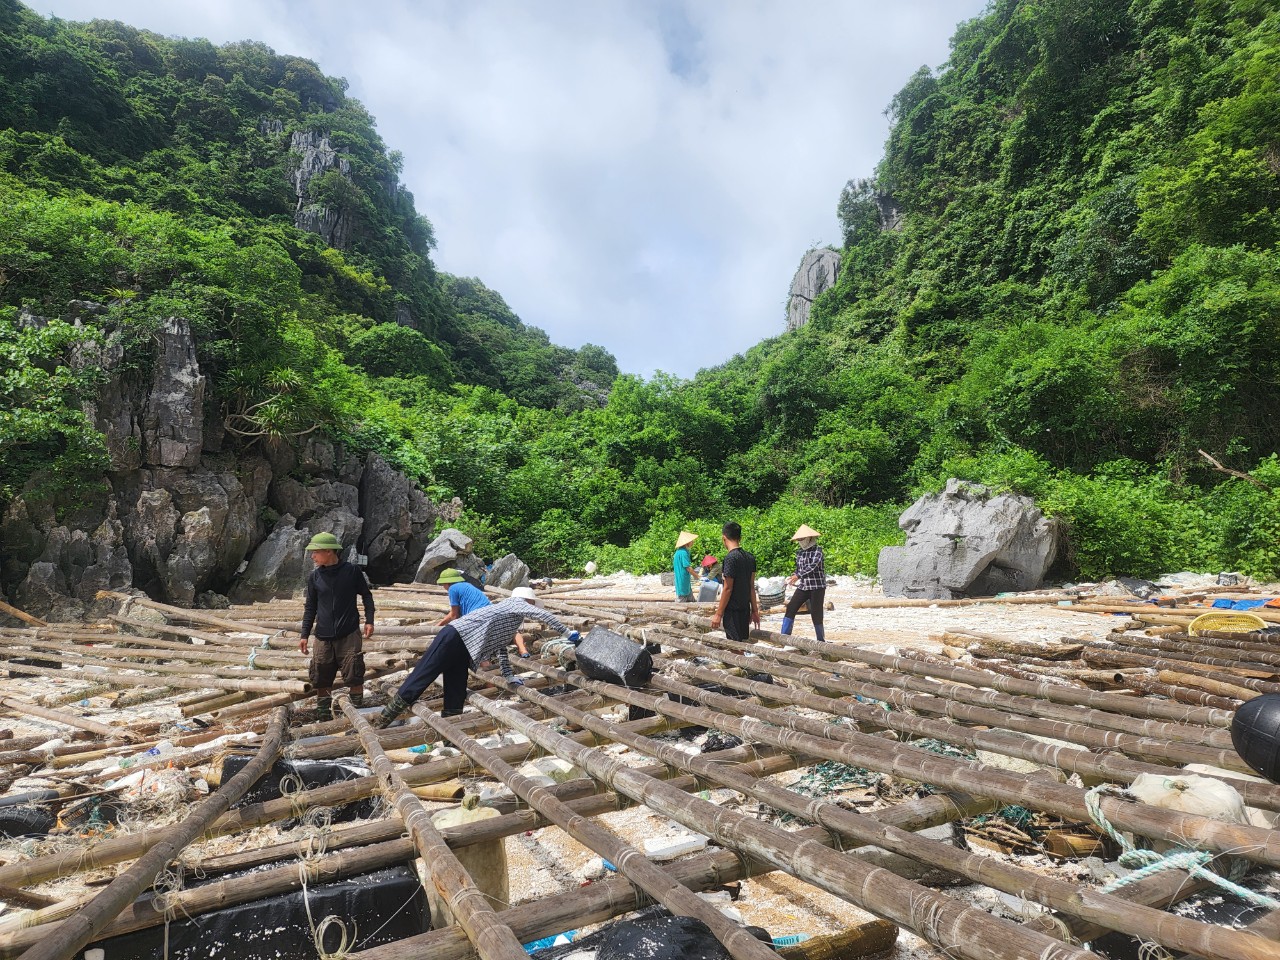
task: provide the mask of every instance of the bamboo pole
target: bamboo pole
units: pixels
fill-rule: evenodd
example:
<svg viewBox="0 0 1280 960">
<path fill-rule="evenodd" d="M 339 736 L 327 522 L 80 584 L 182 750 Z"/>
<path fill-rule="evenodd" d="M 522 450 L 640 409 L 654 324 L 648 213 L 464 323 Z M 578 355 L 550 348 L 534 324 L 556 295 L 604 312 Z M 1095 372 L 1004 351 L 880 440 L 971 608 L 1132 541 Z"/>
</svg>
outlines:
<svg viewBox="0 0 1280 960">
<path fill-rule="evenodd" d="M 119 673 L 119 664 L 108 661 L 102 662 L 89 659 L 77 659 L 73 665 L 87 667 L 101 667 L 104 671 L 101 675 L 95 674 L 93 678 L 111 686 L 153 686 L 160 684 L 179 688 L 205 690 L 214 687 L 230 691 L 237 690 L 272 693 L 282 690 L 289 690 L 305 694 L 310 691 L 310 683 L 294 680 L 283 680 L 275 681 L 208 677 L 201 679 L 181 671 L 174 671 L 172 675 L 157 676 L 153 675 L 136 676 Z M 24 664 L 4 666 L 9 672 L 31 673 L 58 677 L 66 675 L 63 671 Z M 8 650 L 0 650 L 0 661 L 21 655 Z"/>
<path fill-rule="evenodd" d="M 7 614 L 21 621 L 35 626 L 42 627 L 47 626 L 46 622 L 15 607 L 3 601 L 0 601 L 0 612 Z"/>
<path fill-rule="evenodd" d="M 111 726 L 86 718 L 47 708 L 13 696 L 0 696 L 0 704 L 21 714 L 37 717 L 67 726 L 89 731 L 98 735 L 113 738 L 117 737 L 136 738 L 129 730 Z"/>
<path fill-rule="evenodd" d="M 929 599 L 885 597 L 880 599 L 853 600 L 843 606 L 853 609 L 933 608 L 949 608 L 994 605 L 1058 604 L 1062 601 L 1078 601 L 1079 595 L 1063 593 L 1040 595 L 1022 595 L 1005 597 L 962 598 L 933 600 Z"/>
<path fill-rule="evenodd" d="M 510 928 L 500 920 L 481 891 L 431 822 L 431 815 L 413 793 L 380 746 L 374 730 L 351 703 L 344 691 L 334 698 L 354 729 L 382 786 L 407 828 L 435 889 L 447 905 L 454 918 L 467 934 L 482 960 L 526 960 L 526 955 L 520 942 Z"/>
<path fill-rule="evenodd" d="M 1261 693 L 1280 693 L 1280 683 L 1266 681 L 1223 671 L 1211 670 L 1192 670 L 1192 665 L 1187 662 L 1146 655 L 1099 648 L 1091 648 L 1085 651 L 1085 659 L 1093 663 L 1111 666 L 1144 666 L 1196 676 L 1239 686 Z"/>
<path fill-rule="evenodd" d="M 1127 682 L 1129 686 L 1140 691 L 1166 697 L 1185 703 L 1208 706 L 1221 709 L 1236 709 L 1240 703 L 1236 699 L 1219 696 L 1184 686 L 1166 683 L 1147 676 L 1128 675 Z M 1249 691 L 1250 697 L 1254 696 L 1253 692 Z"/>
<path fill-rule="evenodd" d="M 1247 701 L 1262 695 L 1260 692 L 1234 684 L 1225 682 L 1194 673 L 1186 673 L 1173 670 L 1161 670 L 1157 675 L 1158 681 L 1172 685 L 1201 690 L 1218 697 L 1229 698 L 1238 701 Z"/>
<path fill-rule="evenodd" d="M 619 872 L 655 901 L 675 914 L 700 919 L 736 960 L 776 960 L 776 954 L 714 907 L 675 881 L 664 871 L 650 862 L 641 851 L 610 830 L 575 813 L 545 788 L 526 777 L 442 717 L 419 706 L 413 710 L 424 722 L 452 743 L 475 763 L 492 773 L 519 797 L 575 840 L 616 865 Z"/>
<path fill-rule="evenodd" d="M 756 629 L 750 634 L 754 640 L 762 640 L 777 646 L 789 645 L 831 660 L 855 662 L 870 666 L 940 679 L 1061 704 L 1109 710 L 1119 714 L 1140 718 L 1171 721 L 1175 724 L 1190 722 L 1229 728 L 1232 716 L 1229 712 L 1190 707 L 1158 701 L 1136 699 L 1108 693 L 1012 679 L 956 665 L 934 666 L 913 662 L 908 658 L 791 635 Z M 710 619 L 674 610 L 667 615 L 702 631 L 711 630 Z M 547 606 L 564 606 L 548 601 Z"/>
<path fill-rule="evenodd" d="M 1205 643 L 1201 637 L 1153 637 L 1124 633 L 1112 633 L 1108 638 L 1109 642 L 1124 648 L 1136 648 L 1136 652 L 1144 652 L 1148 650 L 1158 650 L 1164 652 L 1192 653 L 1196 655 L 1224 658 L 1223 663 L 1251 666 L 1263 669 L 1280 665 L 1280 648 L 1273 645 L 1268 649 L 1253 649 L 1264 646 L 1260 644 L 1243 644 L 1229 645 L 1220 639 Z"/>
<path fill-rule="evenodd" d="M 175 643 L 173 648 L 151 648 L 150 644 L 168 642 L 134 638 L 128 635 L 115 635 L 108 637 L 95 637 L 90 641 L 50 641 L 31 639 L 0 638 L 0 648 L 19 651 L 18 655 L 60 657 L 65 662 L 95 659 L 122 661 L 143 661 L 128 669 L 151 669 L 151 661 L 156 659 L 205 661 L 201 666 L 177 664 L 168 667 L 171 671 L 199 674 L 203 671 L 216 674 L 228 667 L 248 667 L 257 661 L 260 648 L 252 648 L 248 656 L 214 648 Z M 280 655 L 264 654 L 265 659 L 281 662 L 275 669 L 295 673 L 305 669 L 306 660 L 297 654 L 286 663 Z M 266 665 L 258 669 L 263 676 L 274 676 Z M 167 669 L 156 665 L 155 670 Z M 211 655 L 206 661 L 206 650 Z"/>
<path fill-rule="evenodd" d="M 1154 650 L 1159 657 L 1201 665 L 1219 667 L 1228 672 L 1239 672 L 1243 675 L 1273 676 L 1280 671 L 1280 656 L 1265 660 L 1266 655 L 1258 654 L 1259 660 L 1249 660 L 1241 657 L 1229 658 L 1207 655 L 1188 645 L 1144 643 L 1129 643 L 1127 637 L 1119 641 L 1114 640 L 1100 649 L 1111 649 L 1132 653 L 1151 655 Z"/>
<path fill-rule="evenodd" d="M 748 855 L 768 862 L 845 900 L 909 928 L 954 955 L 974 960 L 1011 960 L 1016 957 L 1044 960 L 1089 960 L 1093 955 L 956 902 L 927 888 L 813 842 L 798 840 L 786 831 L 666 787 L 662 782 L 635 772 L 622 761 L 597 749 L 580 746 L 496 703 L 481 700 L 477 707 L 619 792 L 647 805 L 650 809 Z M 554 710 L 552 699 L 528 690 L 528 698 Z"/>
<path fill-rule="evenodd" d="M 826 712 L 858 721 L 859 730 L 866 726 L 883 727 L 916 737 L 928 737 L 976 750 L 989 751 L 1100 780 L 1128 783 L 1143 774 L 1169 775 L 1170 767 L 1135 761 L 1113 754 L 1096 754 L 1086 749 L 1069 749 L 998 729 L 978 730 L 940 721 L 933 721 L 843 700 L 835 700 L 800 689 L 780 689 L 775 685 L 761 683 L 727 673 L 677 661 L 669 663 L 669 669 L 683 676 L 729 687 L 757 696 L 768 696 L 781 702 Z M 1280 811 L 1280 787 L 1268 784 L 1255 784 L 1264 789 L 1251 791 L 1250 803 Z M 1240 788 L 1254 781 L 1223 776 L 1216 778 Z M 664 679 L 659 677 L 653 682 L 661 689 L 665 689 Z M 814 688 L 822 684 L 821 678 L 814 678 Z"/>
<path fill-rule="evenodd" d="M 614 877 L 556 897 L 543 899 L 503 912 L 504 919 L 511 918 L 524 942 L 558 932 L 578 922 L 602 921 L 639 907 L 633 888 L 624 880 Z M 184 916 L 196 916 L 209 911 L 300 888 L 298 864 L 292 863 L 243 877 L 182 891 L 168 898 L 167 905 Z M 415 851 L 397 819 L 390 839 L 363 850 L 344 850 L 307 866 L 308 882 L 330 882 L 413 858 Z M 908 829 L 921 829 L 984 812 L 990 807 L 972 798 L 935 795 L 877 812 L 877 816 Z M 456 925 L 349 956 L 353 958 L 422 956 L 443 960 L 458 960 L 474 953 L 464 932 Z M 732 852 L 715 851 L 668 865 L 674 876 L 691 889 L 701 890 L 743 877 L 745 861 Z M 536 812 L 524 811 L 445 829 L 442 834 L 453 848 L 506 836 L 538 826 Z M 137 900 L 116 922 L 102 932 L 105 938 L 164 923 L 165 906 L 155 896 Z M 0 938 L 0 957 L 9 958 L 40 937 L 39 928 L 16 934 L 10 942 Z M 572 801 L 573 806 L 607 800 L 607 809 L 617 809 L 612 794 Z M 752 877 L 772 870 L 767 864 L 751 863 Z M 825 837 L 823 830 L 814 827 L 798 836 Z M 287 844 L 290 854 L 296 852 L 296 844 Z M 574 781 L 575 788 L 593 781 Z M 593 911 L 592 919 L 585 918 L 584 911 Z"/>
<path fill-rule="evenodd" d="M 911 691 L 975 706 L 987 707 L 1005 712 L 1010 724 L 1019 723 L 1018 717 L 1027 716 L 1095 727 L 1101 731 L 1114 731 L 1152 739 L 1197 744 L 1223 749 L 1232 747 L 1229 730 L 1193 725 L 1191 720 L 1179 724 L 1115 714 L 1096 708 L 1083 708 L 976 687 L 935 676 L 934 681 L 927 679 L 929 672 L 920 676 L 836 664 L 799 652 L 756 646 L 745 649 L 759 652 L 775 662 L 791 663 L 825 670 L 852 681 L 868 680 L 880 686 Z M 743 646 L 716 637 L 702 636 L 700 642 L 714 648 L 743 652 Z M 897 657 L 902 663 L 916 663 L 908 657 Z M 923 671 L 931 669 L 928 664 L 919 664 Z"/>
<path fill-rule="evenodd" d="M 1245 957 L 1280 957 L 1280 947 L 1251 936 L 1227 938 L 1219 928 L 1129 903 L 1091 889 L 1060 881 L 990 857 L 963 851 L 954 846 L 890 828 L 829 801 L 802 796 L 770 782 L 758 780 L 705 757 L 687 755 L 672 746 L 632 734 L 622 734 L 618 741 L 663 761 L 863 843 L 874 843 L 902 856 L 956 873 L 982 884 L 1099 922 L 1110 928 L 1192 952 L 1213 960 L 1241 960 Z M 558 712 L 571 721 L 608 738 L 610 726 L 579 711 L 561 708 Z M 662 710 L 665 699 L 631 691 L 627 697 L 653 710 Z M 675 683 L 673 692 L 692 697 L 698 689 Z M 589 689 L 609 686 L 577 677 L 572 681 Z M 539 694 L 516 691 L 531 702 L 548 699 Z"/>
<path fill-rule="evenodd" d="M 0 865 L 0 885 L 27 886 L 86 870 L 96 869 L 139 857 L 152 843 L 151 834 L 141 833 L 107 838 L 85 848 L 41 855 L 26 860 Z M 348 804 L 372 795 L 378 788 L 377 777 L 368 776 L 299 792 L 293 795 L 231 810 L 213 823 L 205 833 L 207 839 L 238 832 L 279 820 L 299 816 L 311 808 Z M 448 779 L 468 770 L 471 763 L 462 757 L 431 760 L 403 772 L 404 781 L 411 786 Z M 496 750 L 504 760 L 522 761 L 541 755 L 540 749 L 531 744 L 516 744 Z M 670 729 L 668 722 L 660 718 L 647 718 L 618 725 L 624 729 L 652 732 Z M 591 740 L 590 733 L 574 733 L 572 737 L 583 742 Z"/>
<path fill-rule="evenodd" d="M 1247 771 L 1234 751 L 1105 731 L 1084 724 L 1052 719 L 1025 718 L 1002 709 L 961 703 L 948 689 L 926 684 L 921 685 L 928 693 L 900 692 L 894 688 L 832 675 L 822 660 L 788 653 L 787 661 L 801 666 L 789 666 L 769 658 L 767 669 L 775 675 L 807 685 L 870 698 L 923 714 L 935 714 L 954 720 L 984 725 L 997 729 L 1073 742 L 1097 751 L 1119 750 L 1135 756 L 1182 763 L 1207 763 Z M 733 666 L 748 670 L 760 670 L 761 657 L 750 658 L 717 649 L 666 632 L 651 634 L 662 643 L 695 655 L 713 657 Z M 879 715 L 886 720 L 891 716 L 902 717 L 880 711 Z"/>
<path fill-rule="evenodd" d="M 24 960 L 69 960 L 77 951 L 88 943 L 140 894 L 179 851 L 200 836 L 211 823 L 223 814 L 253 786 L 282 753 L 288 716 L 287 709 L 281 708 L 275 715 L 261 748 L 245 768 L 211 796 L 199 804 L 180 824 L 162 831 L 149 850 L 126 871 L 115 878 L 103 891 L 61 923 L 23 954 Z"/>
<path fill-rule="evenodd" d="M 687 722 L 714 727 L 751 740 L 937 786 L 971 792 L 1050 813 L 1079 822 L 1091 821 L 1084 790 L 1066 785 L 1029 780 L 1020 775 L 983 765 L 949 758 L 903 744 L 892 744 L 842 725 L 824 723 L 693 688 L 693 697 L 710 706 L 692 707 L 664 699 L 651 708 L 645 695 L 612 685 L 607 695 Z M 1198 849 L 1241 856 L 1273 866 L 1280 865 L 1280 832 L 1200 817 L 1106 796 L 1099 801 L 1103 813 L 1116 828 L 1183 846 L 1193 837 Z M 538 663 L 533 669 L 589 690 L 592 682 Z"/>
</svg>

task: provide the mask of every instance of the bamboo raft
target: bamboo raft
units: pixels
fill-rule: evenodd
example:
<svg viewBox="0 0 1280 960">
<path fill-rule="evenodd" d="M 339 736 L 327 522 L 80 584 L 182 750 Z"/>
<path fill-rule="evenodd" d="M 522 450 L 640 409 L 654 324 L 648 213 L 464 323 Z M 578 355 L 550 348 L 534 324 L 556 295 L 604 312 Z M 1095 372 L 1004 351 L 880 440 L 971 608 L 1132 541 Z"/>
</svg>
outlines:
<svg viewBox="0 0 1280 960">
<path fill-rule="evenodd" d="M 339 689 L 334 719 L 311 723 L 300 713 L 313 695 L 295 627 L 302 609 L 292 600 L 207 612 L 120 595 L 115 614 L 98 624 L 56 624 L 21 615 L 21 626 L 0 628 L 0 669 L 9 675 L 0 704 L 0 782 L 12 798 L 59 812 L 91 799 L 119 797 L 136 778 L 208 779 L 208 797 L 181 802 L 152 830 L 125 820 L 109 832 L 65 828 L 54 840 L 0 848 L 0 959 L 71 960 L 92 943 L 321 884 L 416 861 L 422 884 L 446 902 L 455 924 L 380 944 L 356 939 L 324 954 L 369 960 L 527 956 L 521 944 L 625 916 L 648 903 L 701 921 L 733 958 L 855 956 L 891 947 L 899 927 L 924 940 L 941 956 L 974 960 L 1084 960 L 1105 934 L 1125 934 L 1150 950 L 1222 960 L 1280 960 L 1280 911 L 1270 909 L 1246 927 L 1215 924 L 1174 909 L 1213 884 L 1205 869 L 1176 864 L 1115 888 L 1045 864 L 1070 864 L 1075 848 L 1115 853 L 1107 828 L 1132 836 L 1139 846 L 1190 848 L 1264 897 L 1280 866 L 1280 831 L 1141 804 L 1124 790 L 1143 774 L 1174 776 L 1187 764 L 1204 764 L 1256 811 L 1280 815 L 1280 787 L 1257 780 L 1235 753 L 1228 728 L 1239 703 L 1280 689 L 1280 646 L 1267 634 L 1188 634 L 1192 610 L 1087 600 L 1076 607 L 1103 616 L 1130 614 L 1106 639 L 1046 641 L 986 633 L 945 632 L 936 654 L 901 645 L 894 653 L 757 630 L 745 647 L 711 631 L 707 608 L 575 586 L 545 593 L 544 605 L 575 628 L 600 624 L 656 649 L 654 678 L 641 690 L 589 680 L 573 669 L 574 650 L 537 639 L 520 687 L 484 670 L 474 677 L 465 714 L 444 720 L 431 690 L 404 724 L 378 731 Z M 831 942 L 773 949 L 697 893 L 778 871 L 880 918 Z M 456 854 L 476 844 L 543 832 L 566 837 L 618 868 L 601 880 L 494 908 Z M 390 688 L 431 642 L 448 602 L 441 587 L 398 585 L 378 591 L 378 628 L 366 647 L 369 678 Z M 705 849 L 667 863 L 651 860 L 605 818 L 634 807 L 711 841 Z M 365 775 L 237 806 L 280 758 L 360 762 Z M 430 816 L 485 784 L 493 794 L 491 818 L 437 829 Z M 924 875 L 995 892 L 1028 907 L 1013 920 L 915 878 Z M 557 757 L 580 774 L 560 784 L 532 780 L 519 766 L 535 757 Z M 701 728 L 736 737 L 739 745 L 701 755 L 679 742 L 680 731 Z M 323 812 L 378 796 L 386 802 L 372 818 L 330 825 Z M 217 771 L 230 751 L 248 751 L 241 771 L 219 782 Z M 950 823 L 977 844 L 947 843 L 924 831 Z M 822 784 L 836 775 L 869 787 L 853 797 Z M 1061 593 L 999 600 L 1002 604 L 1059 604 Z M 172 876 L 181 868 L 200 870 L 203 884 L 184 889 Z M 312 931 L 323 948 L 327 919 Z"/>
</svg>

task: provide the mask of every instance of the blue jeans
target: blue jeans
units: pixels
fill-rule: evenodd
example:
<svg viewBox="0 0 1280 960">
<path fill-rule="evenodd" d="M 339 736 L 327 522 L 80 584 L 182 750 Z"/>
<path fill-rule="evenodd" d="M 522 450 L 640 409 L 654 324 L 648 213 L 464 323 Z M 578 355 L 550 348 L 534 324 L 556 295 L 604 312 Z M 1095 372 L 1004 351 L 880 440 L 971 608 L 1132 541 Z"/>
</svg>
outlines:
<svg viewBox="0 0 1280 960">
<path fill-rule="evenodd" d="M 438 677 L 443 677 L 444 695 L 443 709 L 447 711 L 461 710 L 467 696 L 468 672 L 472 664 L 471 657 L 459 632 L 450 624 L 442 628 L 429 648 L 423 655 L 396 695 L 407 704 L 413 704 Z"/>
</svg>

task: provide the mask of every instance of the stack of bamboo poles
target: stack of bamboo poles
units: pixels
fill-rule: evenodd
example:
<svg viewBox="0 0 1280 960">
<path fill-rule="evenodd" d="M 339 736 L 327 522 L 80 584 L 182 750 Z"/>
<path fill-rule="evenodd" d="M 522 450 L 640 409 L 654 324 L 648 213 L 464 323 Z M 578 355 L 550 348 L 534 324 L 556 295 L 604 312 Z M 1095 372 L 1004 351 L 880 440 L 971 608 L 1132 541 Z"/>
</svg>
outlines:
<svg viewBox="0 0 1280 960">
<path fill-rule="evenodd" d="M 956 958 L 1080 960 L 1093 954 L 1075 943 L 1110 930 L 1211 960 L 1280 960 L 1273 919 L 1241 931 L 1176 915 L 1164 909 L 1207 882 L 1175 869 L 1111 892 L 923 838 L 914 831 L 1013 804 L 1073 824 L 1089 824 L 1094 798 L 1062 777 L 1117 785 L 1097 806 L 1115 829 L 1280 868 L 1280 832 L 1141 805 L 1118 792 L 1142 773 L 1171 773 L 1187 763 L 1212 764 L 1252 807 L 1280 813 L 1280 787 L 1247 779 L 1226 730 L 1239 697 L 1199 689 L 1209 700 L 1147 695 L 1138 683 L 1171 667 L 1205 678 L 1228 673 L 1238 694 L 1262 692 L 1277 656 L 1252 639 L 1124 634 L 1105 644 L 1027 645 L 1017 637 L 956 636 L 960 660 L 866 650 L 758 631 L 747 649 L 711 631 L 701 608 L 567 589 L 547 596 L 545 605 L 575 627 L 604 622 L 636 640 L 661 645 L 657 674 L 646 690 L 631 690 L 586 679 L 549 657 L 529 661 L 525 687 L 486 673 L 475 681 L 467 714 L 445 721 L 434 698 L 420 702 L 409 724 L 378 732 L 339 694 L 340 718 L 292 729 L 291 757 L 367 759 L 371 775 L 236 809 L 228 809 L 283 750 L 285 708 L 309 695 L 295 628 L 301 609 L 287 604 L 195 612 L 135 598 L 113 618 L 111 631 L 46 623 L 0 632 L 0 669 L 80 680 L 77 691 L 160 691 L 164 709 L 199 718 L 207 727 L 168 737 L 175 750 L 159 763 L 197 768 L 216 760 L 208 743 L 237 726 L 263 735 L 255 763 L 170 828 L 114 836 L 0 865 L 0 899 L 31 905 L 0 917 L 0 957 L 69 958 L 94 940 L 296 889 L 300 883 L 295 843 L 251 841 L 252 829 L 380 793 L 393 805 L 388 817 L 331 828 L 323 855 L 306 866 L 312 882 L 348 877 L 421 856 L 429 882 L 449 903 L 459 925 L 350 954 L 368 960 L 410 955 L 441 958 L 525 956 L 520 943 L 621 915 L 650 900 L 704 921 L 733 957 L 760 960 L 768 950 L 691 892 L 770 871 L 781 870 L 915 933 Z M 136 754 L 161 739 L 159 725 L 121 722 L 128 714 L 93 714 L 21 695 L 0 697 L 0 707 L 68 733 L 50 751 L 28 736 L 0 742 L 0 765 L 50 778 L 59 799 L 105 786 L 95 761 Z M 538 829 L 561 830 L 620 869 L 617 877 L 494 912 L 451 852 L 469 844 Z M 408 585 L 379 592 L 379 628 L 367 648 L 371 667 L 388 675 L 404 668 L 430 643 L 447 601 L 439 588 Z M 819 763 L 838 764 L 933 787 L 933 794 L 869 813 L 783 787 L 773 776 Z M 719 849 L 659 866 L 593 817 L 637 804 L 715 841 Z M 885 870 L 872 847 L 1043 906 L 1047 919 L 1019 925 Z M 419 795 L 463 775 L 499 782 L 513 793 L 493 819 L 437 832 Z M 132 861 L 104 891 L 48 905 L 39 884 Z M 732 733 L 745 745 L 704 757 L 682 751 L 659 735 L 690 724 Z M 146 893 L 157 873 L 178 856 L 199 860 L 212 882 L 191 891 Z M 558 756 L 585 772 L 585 778 L 543 788 L 522 777 L 515 765 L 538 754 Z M 813 824 L 795 831 L 703 798 L 707 789 L 731 791 L 750 804 Z M 980 751 L 1043 767 L 1043 775 L 1018 773 L 956 757 Z M 202 843 L 244 834 L 242 850 L 206 857 Z M 958 755 L 941 755 L 915 745 L 921 739 L 949 744 Z M 624 723 L 610 718 L 621 706 L 652 715 Z M 508 734 L 495 746 L 478 740 L 490 732 Z M 420 755 L 401 752 L 422 743 L 436 748 Z M 249 877 L 215 879 L 253 867 Z"/>
</svg>

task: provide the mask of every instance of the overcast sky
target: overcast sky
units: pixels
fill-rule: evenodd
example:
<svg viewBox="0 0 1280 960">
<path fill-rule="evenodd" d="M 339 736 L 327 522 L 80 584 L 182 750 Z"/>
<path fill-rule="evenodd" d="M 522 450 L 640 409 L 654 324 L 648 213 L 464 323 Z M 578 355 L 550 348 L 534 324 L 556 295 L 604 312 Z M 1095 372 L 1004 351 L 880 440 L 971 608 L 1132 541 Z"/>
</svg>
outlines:
<svg viewBox="0 0 1280 960">
<path fill-rule="evenodd" d="M 806 249 L 840 242 L 835 206 L 845 180 L 872 173 L 888 130 L 883 109 L 915 69 L 943 65 L 955 24 L 983 12 L 986 0 L 630 0 L 371 0 L 25 0 L 37 11 L 71 20 L 116 19 L 166 35 L 203 36 L 217 43 L 250 38 L 317 61 L 325 73 L 347 78 L 350 93 L 369 108 L 388 147 L 404 153 L 404 180 L 437 232 L 436 263 L 445 271 L 479 278 L 500 293 L 525 322 L 542 327 L 561 344 L 600 343 L 616 355 L 622 370 L 647 375 L 659 369 L 687 377 L 784 330 L 786 291 Z"/>
</svg>

